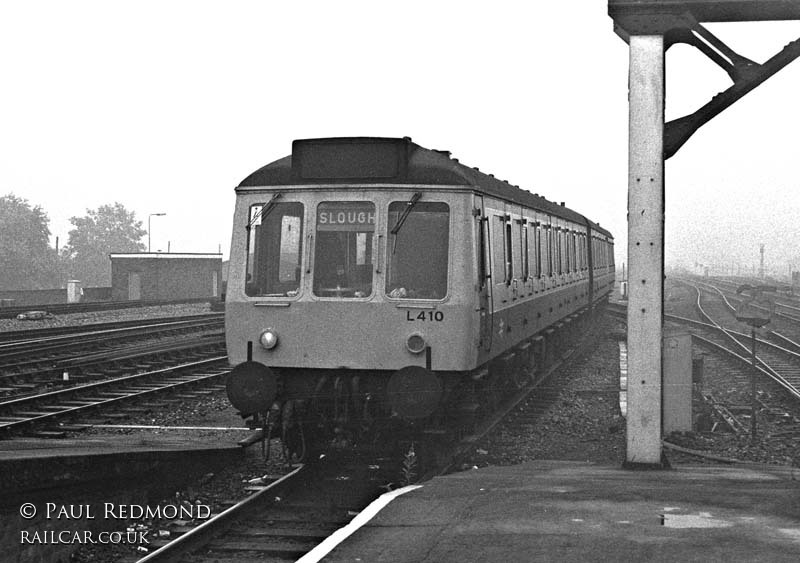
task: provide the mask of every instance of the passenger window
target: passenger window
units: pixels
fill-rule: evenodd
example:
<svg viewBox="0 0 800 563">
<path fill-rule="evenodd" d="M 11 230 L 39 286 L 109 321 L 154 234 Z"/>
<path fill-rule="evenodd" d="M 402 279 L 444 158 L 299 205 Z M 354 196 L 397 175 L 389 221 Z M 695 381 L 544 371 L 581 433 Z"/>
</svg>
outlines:
<svg viewBox="0 0 800 563">
<path fill-rule="evenodd" d="M 559 275 L 563 274 L 562 267 L 562 244 L 563 232 L 557 227 L 556 238 L 556 258 L 557 262 L 556 266 L 556 270 Z"/>
<path fill-rule="evenodd" d="M 514 266 L 515 260 L 513 255 L 512 236 L 512 227 L 510 218 L 507 217 L 505 222 L 506 232 L 506 251 L 505 255 L 506 265 L 506 281 L 509 285 L 514 277 Z"/>
<path fill-rule="evenodd" d="M 529 277 L 529 252 L 528 229 L 527 225 L 521 223 L 520 228 L 521 232 L 520 236 L 522 244 L 521 243 L 522 263 L 522 280 L 527 281 Z"/>
<path fill-rule="evenodd" d="M 573 265 L 573 271 L 578 271 L 579 268 L 578 263 L 579 260 L 577 243 L 576 238 L 576 233 L 572 231 L 571 238 L 571 245 L 573 257 L 574 264 Z"/>
<path fill-rule="evenodd" d="M 247 266 L 245 292 L 249 296 L 264 296 L 277 297 L 297 295 L 300 287 L 303 227 L 303 204 L 294 202 L 283 202 L 265 206 L 261 204 L 251 206 L 248 224 Z"/>
<path fill-rule="evenodd" d="M 492 245 L 493 270 L 496 284 L 506 283 L 507 277 L 505 242 L 505 224 L 504 217 L 500 216 L 494 216 L 492 223 L 491 241 Z"/>
<path fill-rule="evenodd" d="M 385 292 L 389 298 L 419 299 L 442 299 L 447 295 L 449 244 L 449 205 L 441 202 L 418 202 L 409 207 L 408 201 L 399 201 L 390 203 L 387 227 L 389 231 L 387 243 L 387 257 L 388 267 Z M 390 233 L 396 229 L 395 234 Z"/>
<path fill-rule="evenodd" d="M 314 253 L 314 276 L 313 291 L 315 295 L 322 297 L 345 298 L 361 298 L 369 296 L 372 292 L 373 276 L 373 243 L 376 218 L 375 205 L 370 202 L 348 202 L 336 201 L 334 202 L 321 202 L 317 209 L 316 239 Z"/>
<path fill-rule="evenodd" d="M 549 225 L 545 227 L 545 250 L 546 258 L 545 263 L 546 267 L 545 275 L 549 277 L 553 275 L 553 251 L 552 253 L 553 245 L 552 229 Z"/>
<path fill-rule="evenodd" d="M 479 277 L 479 287 L 484 288 L 485 287 L 488 274 L 487 267 L 487 261 L 486 224 L 488 220 L 483 217 L 478 217 L 478 229 L 479 245 L 478 249 L 479 255 L 479 269 L 478 273 Z"/>
</svg>

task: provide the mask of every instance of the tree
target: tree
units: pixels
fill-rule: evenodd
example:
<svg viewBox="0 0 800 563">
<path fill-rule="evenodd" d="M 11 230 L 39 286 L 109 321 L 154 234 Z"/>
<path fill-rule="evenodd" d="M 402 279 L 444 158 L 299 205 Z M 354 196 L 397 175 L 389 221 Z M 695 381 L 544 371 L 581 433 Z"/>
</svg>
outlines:
<svg viewBox="0 0 800 563">
<path fill-rule="evenodd" d="M 112 205 L 104 205 L 95 210 L 87 210 L 87 215 L 83 217 L 71 217 L 70 221 L 75 228 L 70 230 L 68 243 L 63 254 L 71 260 L 70 271 L 71 276 L 82 281 L 84 286 L 107 286 L 111 284 L 109 253 L 135 252 L 144 251 L 146 246 L 139 240 L 146 234 L 141 222 L 135 218 L 135 213 L 127 211 L 122 204 L 116 202 Z"/>
<path fill-rule="evenodd" d="M 49 247 L 49 218 L 40 206 L 31 207 L 28 201 L 11 194 L 0 197 L 0 289 L 12 290 L 54 288 L 58 286 L 57 265 L 55 251 Z"/>
</svg>

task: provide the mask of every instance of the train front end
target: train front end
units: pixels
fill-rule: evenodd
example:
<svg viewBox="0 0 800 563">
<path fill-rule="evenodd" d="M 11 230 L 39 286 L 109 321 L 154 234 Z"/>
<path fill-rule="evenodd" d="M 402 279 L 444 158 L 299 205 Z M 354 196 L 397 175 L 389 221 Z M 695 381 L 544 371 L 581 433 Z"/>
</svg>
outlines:
<svg viewBox="0 0 800 563">
<path fill-rule="evenodd" d="M 226 301 L 227 352 L 233 368 L 228 381 L 228 398 L 243 415 L 301 420 L 342 432 L 347 428 L 364 428 L 381 419 L 421 420 L 436 412 L 458 374 L 474 367 L 476 359 L 477 315 L 472 304 L 474 243 L 469 225 L 473 199 L 456 189 L 415 182 L 408 175 L 409 142 L 395 139 L 296 140 L 291 159 L 283 159 L 254 173 L 238 187 Z"/>
</svg>

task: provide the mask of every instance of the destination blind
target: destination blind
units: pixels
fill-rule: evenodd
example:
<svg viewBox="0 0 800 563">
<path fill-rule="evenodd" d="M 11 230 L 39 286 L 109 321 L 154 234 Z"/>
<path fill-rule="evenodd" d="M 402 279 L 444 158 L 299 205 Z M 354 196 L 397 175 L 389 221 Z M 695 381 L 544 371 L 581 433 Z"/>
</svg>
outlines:
<svg viewBox="0 0 800 563">
<path fill-rule="evenodd" d="M 357 202 L 324 202 L 319 205 L 317 213 L 317 231 L 355 231 L 362 232 L 375 230 L 376 216 L 374 204 Z"/>
</svg>

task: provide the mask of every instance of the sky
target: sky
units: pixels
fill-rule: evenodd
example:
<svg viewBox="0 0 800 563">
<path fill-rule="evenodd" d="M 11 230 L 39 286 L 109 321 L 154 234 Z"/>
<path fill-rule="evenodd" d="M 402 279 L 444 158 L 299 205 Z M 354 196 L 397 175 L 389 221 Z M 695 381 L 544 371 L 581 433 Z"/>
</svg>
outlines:
<svg viewBox="0 0 800 563">
<path fill-rule="evenodd" d="M 542 3 L 417 1 L 393 2 L 203 2 L 52 2 L 32 1 L 0 4 L 0 195 L 13 193 L 46 210 L 53 238 L 66 243 L 72 217 L 118 200 L 147 226 L 149 214 L 167 213 L 151 219 L 152 250 L 229 253 L 235 186 L 255 169 L 290 153 L 293 139 L 335 136 L 408 136 L 423 147 L 448 150 L 462 162 L 573 208 L 614 232 L 617 264 L 627 261 L 627 94 L 628 46 L 615 34 L 605 0 Z M 800 129 L 800 61 L 796 61 L 698 131 L 666 165 L 666 258 L 668 265 L 710 265 L 750 269 L 757 263 L 761 243 L 769 267 L 786 274 L 792 261 L 800 268 L 800 198 L 796 197 L 800 181 L 797 134 Z M 726 74 L 697 50 L 677 45 L 667 52 L 667 120 L 690 113 L 731 84 Z M 709 24 L 708 28 L 740 54 L 761 63 L 800 35 L 800 22 Z"/>
</svg>

